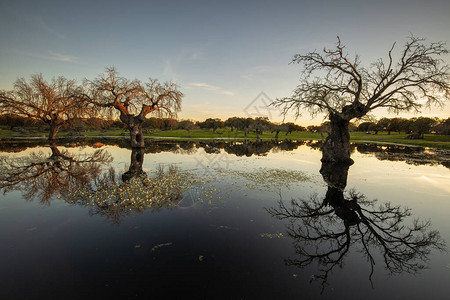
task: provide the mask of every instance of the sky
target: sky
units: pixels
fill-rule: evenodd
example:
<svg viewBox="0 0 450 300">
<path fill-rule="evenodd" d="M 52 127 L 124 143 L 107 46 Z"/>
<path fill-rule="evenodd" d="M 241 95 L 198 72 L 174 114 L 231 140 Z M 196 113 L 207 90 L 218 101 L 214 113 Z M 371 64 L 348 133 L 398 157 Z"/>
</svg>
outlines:
<svg viewBox="0 0 450 300">
<path fill-rule="evenodd" d="M 80 81 L 84 78 L 93 79 L 103 72 L 106 67 L 114 66 L 121 75 L 130 79 L 137 78 L 144 81 L 150 77 L 165 81 L 176 81 L 184 94 L 180 119 L 204 120 L 209 117 L 225 119 L 234 116 L 246 117 L 267 116 L 272 122 L 279 122 L 283 119 L 277 109 L 268 110 L 264 106 L 274 99 L 289 96 L 298 84 L 301 73 L 300 65 L 289 64 L 294 55 L 334 46 L 338 35 L 351 57 L 357 53 L 367 67 L 378 58 L 385 58 L 393 42 L 400 50 L 409 35 L 427 38 L 427 42 L 444 41 L 450 49 L 450 0 L 430 0 L 324 1 L 320 0 L 274 1 L 154 1 L 134 0 L 122 1 L 108 0 L 94 1 L 0 0 L 0 89 L 10 90 L 18 77 L 29 78 L 31 74 L 42 73 L 47 80 L 60 75 Z M 450 117 L 450 103 L 443 109 L 423 110 L 420 115 L 399 115 L 404 117 L 435 116 L 442 118 Z M 297 121 L 288 115 L 285 121 L 295 121 L 303 126 L 320 124 L 326 116 L 310 117 L 306 111 Z M 376 117 L 387 116 L 385 111 L 374 111 Z M 450 54 L 442 58 L 450 65 Z"/>
</svg>

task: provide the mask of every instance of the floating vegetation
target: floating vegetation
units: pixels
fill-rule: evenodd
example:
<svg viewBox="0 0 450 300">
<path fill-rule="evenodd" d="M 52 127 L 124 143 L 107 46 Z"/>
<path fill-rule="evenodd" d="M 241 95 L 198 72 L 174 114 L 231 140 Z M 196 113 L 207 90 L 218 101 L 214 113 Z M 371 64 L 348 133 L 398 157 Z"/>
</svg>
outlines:
<svg viewBox="0 0 450 300">
<path fill-rule="evenodd" d="M 239 228 L 235 228 L 223 225 L 210 225 L 210 226 L 215 228 L 218 229 L 236 230 L 238 230 L 236 231 L 240 230 Z"/>
<path fill-rule="evenodd" d="M 291 184 L 300 182 L 311 181 L 311 178 L 303 172 L 295 170 L 290 170 L 270 168 L 260 168 L 255 170 L 249 171 L 227 170 L 217 170 L 220 176 L 229 176 L 233 178 L 238 178 L 240 177 L 246 180 L 245 186 L 249 189 L 262 189 L 271 190 L 275 187 L 281 187 L 290 188 Z M 232 185 L 236 185 L 233 182 Z"/>
<path fill-rule="evenodd" d="M 141 173 L 125 181 L 119 179 L 113 168 L 101 177 L 90 183 L 70 191 L 65 200 L 70 203 L 85 206 L 90 208 L 90 213 L 104 215 L 118 224 L 121 218 L 132 213 L 139 213 L 147 210 L 156 211 L 164 208 L 168 209 L 178 207 L 185 207 L 194 205 L 196 203 L 205 203 L 212 204 L 212 199 L 218 199 L 218 193 L 217 189 L 209 187 L 204 180 L 186 171 L 181 171 L 177 168 L 171 165 L 166 168 L 162 166 L 148 178 L 146 173 Z M 189 192 L 195 189 L 195 194 Z"/>
<path fill-rule="evenodd" d="M 153 252 L 163 247 L 170 246 L 174 243 L 169 242 L 167 243 L 159 244 L 155 246 L 151 249 L 151 252 Z"/>
<path fill-rule="evenodd" d="M 265 238 L 271 238 L 269 239 L 278 238 L 282 238 L 285 236 L 281 233 L 273 233 L 275 234 L 267 233 L 262 233 L 261 232 L 260 237 Z"/>
</svg>

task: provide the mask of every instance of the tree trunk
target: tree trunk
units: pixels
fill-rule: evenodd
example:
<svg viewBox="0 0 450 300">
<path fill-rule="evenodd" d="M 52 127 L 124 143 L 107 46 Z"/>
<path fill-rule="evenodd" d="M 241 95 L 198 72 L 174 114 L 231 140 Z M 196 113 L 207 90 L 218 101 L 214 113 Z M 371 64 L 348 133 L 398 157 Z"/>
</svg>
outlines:
<svg viewBox="0 0 450 300">
<path fill-rule="evenodd" d="M 335 114 L 330 114 L 329 118 L 330 122 L 331 131 L 325 140 L 325 142 L 322 148 L 322 162 L 336 162 L 348 164 L 353 164 L 353 161 L 350 157 L 350 143 L 349 124 L 349 120 L 344 119 L 339 116 Z"/>
<path fill-rule="evenodd" d="M 145 146 L 144 141 L 142 129 L 144 119 L 139 117 L 139 116 L 136 117 L 131 115 L 127 115 L 121 114 L 120 118 L 122 122 L 126 124 L 130 132 L 130 139 L 131 147 L 134 148 L 142 148 Z"/>
<path fill-rule="evenodd" d="M 328 189 L 324 201 L 324 205 L 333 207 L 336 215 L 342 219 L 346 228 L 350 226 L 355 225 L 361 222 L 361 220 L 355 210 L 356 202 L 346 200 L 344 196 L 344 191 L 347 184 L 347 181 L 349 166 L 348 164 L 336 163 L 323 162 L 320 171 L 324 180 L 328 184 Z"/>
<path fill-rule="evenodd" d="M 142 129 L 142 123 L 136 123 L 129 127 L 130 133 L 130 137 L 131 147 L 134 148 L 142 148 L 145 146 L 144 141 Z"/>
<path fill-rule="evenodd" d="M 131 157 L 131 161 L 130 165 L 129 170 L 122 175 L 122 179 L 124 182 L 129 180 L 134 177 L 138 177 L 144 175 L 145 173 L 142 168 L 144 159 L 144 149 L 142 148 L 133 148 L 132 150 Z"/>
<path fill-rule="evenodd" d="M 50 130 L 48 140 L 50 140 L 50 141 L 55 139 L 58 132 L 60 128 L 60 126 L 52 125 L 50 125 Z"/>
<path fill-rule="evenodd" d="M 333 187 L 343 191 L 347 185 L 348 171 L 350 166 L 348 164 L 344 164 L 337 162 L 338 163 L 324 161 L 321 166 L 320 173 L 325 181 L 329 187 Z"/>
<path fill-rule="evenodd" d="M 52 153 L 51 157 L 59 157 L 63 156 L 59 149 L 58 149 L 56 144 L 52 142 L 51 144 L 50 142 L 50 146 Z"/>
</svg>

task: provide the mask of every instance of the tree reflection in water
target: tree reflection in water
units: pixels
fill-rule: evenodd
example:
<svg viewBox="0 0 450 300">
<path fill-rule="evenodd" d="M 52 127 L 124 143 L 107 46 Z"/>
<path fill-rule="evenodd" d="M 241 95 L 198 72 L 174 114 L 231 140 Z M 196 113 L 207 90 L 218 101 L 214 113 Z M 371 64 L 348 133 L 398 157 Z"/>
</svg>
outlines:
<svg viewBox="0 0 450 300">
<path fill-rule="evenodd" d="M 0 188 L 6 193 L 16 190 L 22 192 L 24 198 L 29 201 L 39 199 L 40 203 L 49 205 L 52 197 L 57 196 L 68 203 L 88 206 L 91 215 L 101 215 L 117 224 L 126 216 L 135 213 L 139 213 L 148 210 L 156 211 L 165 208 L 179 207 L 182 200 L 190 205 L 212 198 L 214 194 L 211 188 L 206 184 L 205 180 L 179 170 L 175 167 L 159 165 L 158 169 L 150 177 L 143 171 L 144 149 L 132 149 L 131 154 L 131 162 L 128 170 L 121 175 L 113 168 L 105 168 L 112 160 L 112 156 L 104 150 L 98 150 L 91 154 L 86 153 L 74 155 L 65 150 L 60 150 L 53 143 L 50 147 L 52 152 L 50 156 L 41 151 L 16 158 L 12 158 L 8 156 L 0 156 L 0 166 L 2 170 L 0 177 Z M 184 197 L 184 192 L 195 188 L 197 193 L 188 193 Z"/>
<path fill-rule="evenodd" d="M 415 273 L 424 268 L 428 257 L 432 249 L 445 250 L 445 243 L 441 238 L 439 232 L 431 228 L 430 221 L 422 221 L 415 219 L 410 222 L 411 210 L 387 202 L 380 204 L 375 200 L 369 200 L 363 195 L 354 191 L 344 192 L 347 182 L 349 165 L 324 163 L 320 171 L 328 187 L 325 197 L 322 201 L 316 194 L 307 200 L 292 200 L 289 206 L 280 200 L 278 207 L 266 209 L 275 218 L 288 220 L 287 233 L 293 240 L 296 253 L 296 257 L 286 259 L 284 263 L 302 268 L 317 262 L 321 267 L 313 279 L 320 280 L 323 291 L 327 283 L 329 274 L 337 266 L 341 266 L 352 245 L 365 255 L 370 267 L 369 279 L 371 283 L 374 270 L 376 250 L 382 255 L 385 268 L 392 274 L 398 274 L 404 272 Z"/>
<path fill-rule="evenodd" d="M 450 151 L 441 149 L 428 149 L 421 147 L 412 147 L 397 145 L 388 145 L 366 144 L 357 144 L 356 149 L 361 153 L 375 154 L 374 155 L 378 160 L 403 161 L 412 165 L 441 165 L 450 169 Z"/>
<path fill-rule="evenodd" d="M 48 205 L 52 197 L 58 194 L 63 194 L 69 190 L 87 184 L 102 172 L 102 167 L 112 161 L 111 155 L 107 152 L 103 150 L 98 150 L 91 154 L 86 153 L 74 155 L 65 150 L 59 150 L 53 142 L 50 146 L 52 153 L 50 156 L 42 151 L 38 152 L 32 152 L 30 155 L 13 158 L 6 156 L 0 156 L 0 189 L 2 189 L 4 194 L 16 190 L 22 192 L 24 199 L 30 201 L 34 199 L 39 199 L 40 203 Z"/>
<path fill-rule="evenodd" d="M 148 176 L 142 169 L 144 157 L 144 148 L 133 148 L 131 155 L 131 163 L 129 169 L 120 177 L 113 167 L 109 171 L 96 178 L 88 184 L 77 188 L 70 191 L 65 199 L 67 202 L 89 207 L 91 215 L 102 215 L 116 224 L 120 223 L 121 219 L 129 215 L 142 212 L 148 210 L 153 211 L 157 211 L 164 208 L 169 208 L 178 207 L 180 203 L 184 198 L 184 193 L 188 191 L 195 186 L 201 188 L 203 192 L 201 196 L 204 198 L 212 197 L 212 193 L 209 190 L 204 181 L 187 172 L 183 172 L 171 165 L 167 166 L 159 165 L 158 169 L 152 176 Z M 202 201 L 205 199 L 199 198 L 192 201 Z"/>
</svg>

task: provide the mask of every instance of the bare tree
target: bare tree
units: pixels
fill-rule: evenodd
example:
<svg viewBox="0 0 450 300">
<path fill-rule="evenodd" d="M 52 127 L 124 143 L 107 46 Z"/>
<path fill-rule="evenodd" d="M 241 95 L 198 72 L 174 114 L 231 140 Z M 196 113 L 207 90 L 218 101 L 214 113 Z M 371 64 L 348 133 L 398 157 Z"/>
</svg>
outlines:
<svg viewBox="0 0 450 300">
<path fill-rule="evenodd" d="M 144 147 L 144 142 L 142 130 L 142 126 L 148 114 L 152 112 L 157 112 L 161 115 L 165 115 L 173 118 L 181 108 L 181 103 L 183 95 L 178 89 L 177 83 L 169 82 L 160 83 L 158 80 L 150 78 L 148 82 L 144 83 L 136 79 L 130 80 L 119 76 L 115 68 L 106 68 L 106 71 L 97 78 L 91 81 L 86 81 L 86 85 L 89 89 L 86 93 L 82 94 L 80 98 L 92 104 L 99 109 L 105 109 L 111 111 L 115 109 L 119 112 L 121 121 L 127 126 L 130 132 L 131 145 L 134 149 Z"/>
<path fill-rule="evenodd" d="M 394 113 L 402 111 L 419 111 L 424 103 L 427 107 L 432 104 L 442 105 L 446 100 L 450 99 L 450 67 L 439 57 L 448 53 L 443 42 L 426 44 L 424 39 L 410 36 L 397 59 L 394 59 L 394 53 L 395 43 L 389 51 L 387 59 L 380 59 L 371 64 L 369 68 L 363 67 L 357 54 L 352 60 L 347 53 L 339 38 L 334 50 L 324 48 L 322 54 L 315 51 L 305 54 L 296 54 L 291 63 L 303 64 L 303 73 L 300 83 L 294 91 L 292 96 L 275 100 L 272 105 L 282 107 L 285 115 L 292 110 L 297 118 L 304 110 L 308 110 L 313 117 L 320 113 L 327 113 L 331 124 L 331 131 L 324 144 L 322 161 L 337 161 L 351 163 L 349 144 L 350 138 L 348 128 L 350 120 L 363 117 L 372 110 L 383 107 Z"/>
<path fill-rule="evenodd" d="M 31 80 L 27 81 L 23 78 L 18 78 L 14 84 L 14 89 L 8 92 L 4 91 L 0 91 L 0 110 L 3 112 L 13 113 L 17 115 L 29 118 L 41 120 L 50 126 L 49 140 L 55 139 L 57 133 L 61 127 L 71 125 L 75 119 L 78 119 L 89 113 L 77 99 L 72 97 L 78 88 L 75 81 L 67 79 L 61 76 L 57 78 L 53 78 L 50 82 L 46 82 L 41 74 L 36 74 L 31 76 Z"/>
</svg>

